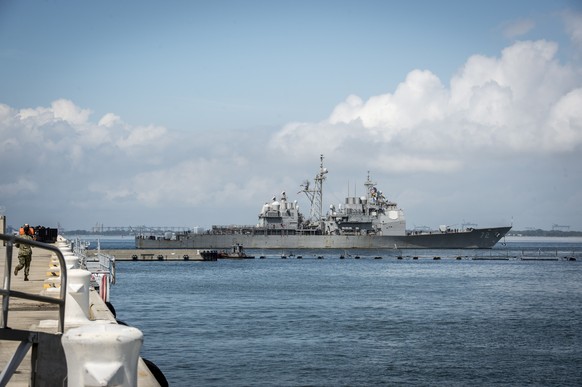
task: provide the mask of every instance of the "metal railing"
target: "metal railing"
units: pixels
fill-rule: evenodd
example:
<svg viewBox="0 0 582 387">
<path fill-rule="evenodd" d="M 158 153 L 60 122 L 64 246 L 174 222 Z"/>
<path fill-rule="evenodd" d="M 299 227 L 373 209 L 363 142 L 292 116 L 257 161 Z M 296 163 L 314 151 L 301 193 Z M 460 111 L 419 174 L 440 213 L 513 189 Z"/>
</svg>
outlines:
<svg viewBox="0 0 582 387">
<path fill-rule="evenodd" d="M 4 386 L 8 384 L 12 376 L 28 352 L 30 348 L 42 341 L 46 334 L 39 332 L 25 330 L 11 329 L 8 325 L 9 310 L 11 297 L 59 305 L 59 318 L 58 325 L 59 333 L 64 333 L 65 302 L 67 281 L 65 260 L 60 250 L 57 248 L 47 244 L 10 235 L 0 234 L 0 240 L 4 241 L 6 248 L 5 266 L 4 273 L 3 286 L 0 290 L 2 297 L 2 311 L 0 325 L 0 340 L 21 341 L 15 352 L 0 374 L 0 386 Z M 49 297 L 18 291 L 11 289 L 11 281 L 13 248 L 15 243 L 29 245 L 54 252 L 58 258 L 61 269 L 61 285 L 59 298 Z"/>
<path fill-rule="evenodd" d="M 4 241 L 6 252 L 3 286 L 0 290 L 2 297 L 2 312 L 0 324 L 0 340 L 21 341 L 16 350 L 0 374 L 0 386 L 3 387 L 7 385 L 30 349 L 33 348 L 31 377 L 30 385 L 35 387 L 37 371 L 43 368 L 39 365 L 38 350 L 35 357 L 35 349 L 42 343 L 50 342 L 50 347 L 60 343 L 60 334 L 64 334 L 65 306 L 67 283 L 67 270 L 63 254 L 57 247 L 32 240 L 10 235 L 0 234 L 0 240 Z M 24 244 L 53 252 L 59 260 L 61 275 L 61 285 L 59 298 L 50 297 L 18 291 L 11 289 L 12 260 L 14 244 Z M 13 329 L 8 326 L 9 309 L 11 297 L 59 305 L 58 335 L 54 336 L 46 333 L 27 330 Z M 52 369 L 52 373 L 56 377 L 63 373 Z"/>
<path fill-rule="evenodd" d="M 59 318 L 58 325 L 60 334 L 64 332 L 65 303 L 67 286 L 66 265 L 64 257 L 58 248 L 48 244 L 39 242 L 10 235 L 0 234 L 0 240 L 4 241 L 6 245 L 6 253 L 3 286 L 0 290 L 2 297 L 2 318 L 0 322 L 0 328 L 4 329 L 8 327 L 8 318 L 10 299 L 12 297 L 47 303 L 55 304 L 59 306 Z M 61 272 L 61 278 L 60 297 L 57 298 L 22 292 L 11 289 L 12 258 L 13 252 L 14 243 L 25 244 L 54 252 L 59 261 Z"/>
</svg>

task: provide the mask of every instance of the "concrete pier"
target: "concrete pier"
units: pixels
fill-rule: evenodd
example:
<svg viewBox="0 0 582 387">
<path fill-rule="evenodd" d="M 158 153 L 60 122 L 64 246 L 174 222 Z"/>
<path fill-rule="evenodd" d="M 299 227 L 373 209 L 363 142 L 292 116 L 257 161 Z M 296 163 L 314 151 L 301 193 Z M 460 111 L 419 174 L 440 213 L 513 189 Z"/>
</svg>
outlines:
<svg viewBox="0 0 582 387">
<path fill-rule="evenodd" d="M 11 330 L 26 330 L 58 335 L 58 306 L 41 302 L 10 297 L 7 325 Z M 47 279 L 49 264 L 54 253 L 33 246 L 32 262 L 30 270 L 29 281 L 24 281 L 23 270 L 16 276 L 11 272 L 11 290 L 38 295 L 47 295 L 48 290 L 44 286 Z M 100 320 L 116 324 L 116 320 L 96 291 L 90 290 L 90 313 L 89 320 L 93 321 Z M 32 373 L 31 364 L 31 348 L 16 370 L 8 385 L 18 387 L 30 386 Z M 0 368 L 4 368 L 16 351 L 19 344 L 19 341 L 0 340 Z M 141 358 L 138 364 L 138 387 L 160 386 Z M 45 357 L 51 358 L 51 372 L 66 373 L 67 369 L 62 348 L 50 348 L 55 352 L 53 356 L 49 353 L 43 353 Z M 0 276 L 4 276 L 6 253 L 6 247 L 0 241 Z M 14 247 L 12 258 L 12 272 L 18 263 L 18 249 Z"/>
</svg>

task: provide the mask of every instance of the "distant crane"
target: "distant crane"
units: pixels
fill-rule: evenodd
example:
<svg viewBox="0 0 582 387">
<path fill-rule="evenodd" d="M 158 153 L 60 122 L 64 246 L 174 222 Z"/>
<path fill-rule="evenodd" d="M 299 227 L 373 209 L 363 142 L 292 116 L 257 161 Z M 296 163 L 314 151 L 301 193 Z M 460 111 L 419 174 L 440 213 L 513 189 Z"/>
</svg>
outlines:
<svg viewBox="0 0 582 387">
<path fill-rule="evenodd" d="M 90 231 L 96 234 L 105 233 L 111 233 L 109 232 L 117 233 L 133 235 L 143 233 L 152 233 L 175 232 L 189 232 L 192 230 L 188 227 L 176 226 L 147 226 L 143 225 L 137 226 L 106 226 L 102 223 L 97 223 Z"/>
</svg>

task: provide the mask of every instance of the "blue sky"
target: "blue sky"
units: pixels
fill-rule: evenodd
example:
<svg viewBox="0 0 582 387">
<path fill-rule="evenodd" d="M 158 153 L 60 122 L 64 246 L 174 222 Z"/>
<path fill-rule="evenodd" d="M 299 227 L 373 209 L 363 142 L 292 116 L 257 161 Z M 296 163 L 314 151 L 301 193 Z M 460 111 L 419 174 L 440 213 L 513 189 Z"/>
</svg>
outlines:
<svg viewBox="0 0 582 387">
<path fill-rule="evenodd" d="M 577 1 L 409 2 L 379 1 L 173 1 L 76 2 L 70 1 L 9 1 L 0 1 L 0 164 L 0 208 L 8 217 L 8 224 L 27 223 L 87 228 L 96 224 L 202 226 L 230 223 L 254 224 L 261 205 L 282 190 L 295 193 L 303 179 L 313 177 L 323 152 L 330 172 L 326 188 L 330 197 L 324 206 L 342 201 L 349 185 L 361 190 L 368 169 L 385 193 L 406 211 L 409 227 L 470 222 L 486 225 L 513 223 L 517 229 L 565 224 L 582 231 L 581 115 L 582 97 L 582 7 Z"/>
</svg>

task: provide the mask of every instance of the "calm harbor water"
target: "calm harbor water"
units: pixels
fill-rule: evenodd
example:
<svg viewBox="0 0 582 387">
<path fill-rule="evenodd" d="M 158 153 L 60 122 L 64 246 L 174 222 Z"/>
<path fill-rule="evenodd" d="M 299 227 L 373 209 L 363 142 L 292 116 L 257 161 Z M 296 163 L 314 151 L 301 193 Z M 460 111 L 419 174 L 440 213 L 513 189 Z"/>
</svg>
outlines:
<svg viewBox="0 0 582 387">
<path fill-rule="evenodd" d="M 472 260 L 464 258 L 475 252 L 438 252 L 442 260 L 431 259 L 437 252 L 426 252 L 416 261 L 404 250 L 400 261 L 395 252 L 384 252 L 382 260 L 373 258 L 383 252 L 351 252 L 351 258 L 339 259 L 339 252 L 325 252 L 322 259 L 314 258 L 322 252 L 303 251 L 282 260 L 279 252 L 264 259 L 207 262 L 117 262 L 117 282 L 110 292 L 119 319 L 143 331 L 145 339 L 141 355 L 157 364 L 172 386 L 336 386 L 411 385 L 582 385 L 582 274 L 581 243 L 530 242 L 479 253 L 486 255 L 510 255 L 523 250 L 531 252 L 569 251 L 579 255 L 577 261 Z M 265 252 L 252 251 L 257 257 Z"/>
</svg>

